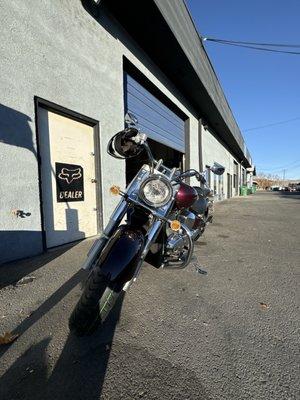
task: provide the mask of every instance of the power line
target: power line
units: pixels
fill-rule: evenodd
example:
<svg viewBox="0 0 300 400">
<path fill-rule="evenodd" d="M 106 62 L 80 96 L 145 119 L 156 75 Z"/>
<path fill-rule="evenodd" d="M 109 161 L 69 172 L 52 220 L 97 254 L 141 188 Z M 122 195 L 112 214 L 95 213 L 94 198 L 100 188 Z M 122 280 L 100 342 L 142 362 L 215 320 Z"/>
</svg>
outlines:
<svg viewBox="0 0 300 400">
<path fill-rule="evenodd" d="M 255 127 L 251 128 L 243 129 L 243 132 L 251 131 L 256 130 L 262 129 L 264 128 L 278 125 L 283 124 L 294 121 L 299 120 L 300 120 L 300 117 L 296 117 L 291 119 L 290 119 L 268 124 Z"/>
<path fill-rule="evenodd" d="M 260 169 L 262 172 L 274 174 L 278 173 L 284 170 L 287 171 L 294 170 L 298 170 L 300 168 L 300 164 L 296 165 L 295 165 L 288 168 L 279 168 L 275 170 L 273 170 L 261 168 Z"/>
<path fill-rule="evenodd" d="M 227 45 L 238 47 L 246 48 L 256 50 L 264 51 L 269 52 L 282 53 L 287 54 L 300 55 L 300 52 L 287 51 L 271 49 L 257 47 L 255 46 L 241 45 L 232 43 L 222 42 L 218 42 L 218 43 L 222 44 Z M 216 42 L 217 44 L 217 41 L 215 41 Z"/>
<path fill-rule="evenodd" d="M 300 44 L 285 44 L 265 43 L 253 42 L 237 41 L 224 39 L 214 38 L 210 38 L 202 37 L 202 40 L 205 41 L 212 41 L 228 43 L 240 44 L 249 45 L 261 46 L 276 47 L 299 48 L 300 48 Z"/>
<path fill-rule="evenodd" d="M 255 50 L 270 52 L 280 53 L 296 55 L 300 55 L 300 52 L 294 51 L 277 50 L 275 49 L 261 47 L 249 45 L 239 44 L 238 42 L 234 41 L 218 40 L 220 39 L 206 38 L 205 37 L 201 39 L 203 40 L 201 41 L 209 41 L 220 44 L 227 45 Z M 299 45 L 294 45 L 290 46 L 286 46 L 288 47 L 292 47 L 297 46 Z"/>
<path fill-rule="evenodd" d="M 287 164 L 274 167 L 268 168 L 267 167 L 262 165 L 263 164 L 256 164 L 256 167 L 259 167 L 261 169 L 265 169 L 269 171 L 274 170 L 279 170 L 284 168 L 289 167 L 299 162 L 300 162 L 300 159 L 297 159 L 292 162 Z"/>
</svg>

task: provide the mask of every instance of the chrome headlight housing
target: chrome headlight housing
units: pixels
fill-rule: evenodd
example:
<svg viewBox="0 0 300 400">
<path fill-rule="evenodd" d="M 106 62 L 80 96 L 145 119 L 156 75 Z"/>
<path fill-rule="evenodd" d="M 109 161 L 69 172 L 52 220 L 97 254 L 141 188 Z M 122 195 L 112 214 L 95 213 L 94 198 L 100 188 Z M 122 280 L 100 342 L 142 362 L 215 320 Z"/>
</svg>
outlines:
<svg viewBox="0 0 300 400">
<path fill-rule="evenodd" d="M 143 182 L 140 188 L 139 193 L 139 197 L 148 205 L 152 207 L 161 207 L 167 204 L 171 199 L 173 195 L 173 189 L 171 183 L 161 175 L 152 175 Z"/>
</svg>

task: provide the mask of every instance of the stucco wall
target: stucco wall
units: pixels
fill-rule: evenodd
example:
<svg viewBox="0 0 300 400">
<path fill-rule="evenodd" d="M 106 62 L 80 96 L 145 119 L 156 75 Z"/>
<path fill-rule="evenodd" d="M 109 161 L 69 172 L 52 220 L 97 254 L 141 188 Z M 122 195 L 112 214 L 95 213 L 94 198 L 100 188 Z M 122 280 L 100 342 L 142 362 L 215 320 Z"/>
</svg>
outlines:
<svg viewBox="0 0 300 400">
<path fill-rule="evenodd" d="M 223 175 L 223 182 L 224 198 L 227 198 L 227 173 L 233 176 L 234 174 L 234 161 L 238 162 L 233 156 L 213 134 L 209 129 L 205 129 L 202 125 L 202 145 L 203 151 L 202 155 L 203 159 L 203 166 L 212 166 L 215 161 L 225 167 L 225 171 Z M 213 174 L 211 174 L 211 185 L 213 188 Z M 232 187 L 232 195 L 234 196 L 236 191 Z M 215 200 L 218 200 L 217 196 Z"/>
<path fill-rule="evenodd" d="M 198 168 L 198 122 L 173 86 L 126 34 L 112 19 L 102 15 L 98 22 L 85 11 L 79 0 L 24 1 L 12 0 L 3 0 L 0 4 L 1 43 L 0 48 L 0 162 L 1 174 L 0 197 L 0 262 L 36 254 L 42 251 L 40 206 L 38 183 L 38 170 L 35 123 L 34 96 L 40 97 L 82 114 L 100 121 L 101 160 L 103 200 L 103 218 L 106 222 L 117 200 L 107 197 L 108 189 L 112 184 L 125 185 L 124 162 L 113 159 L 106 154 L 106 144 L 113 134 L 123 128 L 124 103 L 123 98 L 123 55 L 128 58 L 190 118 L 191 167 Z M 19 209 L 28 214 L 25 218 L 18 218 L 10 212 L 14 209 Z"/>
</svg>

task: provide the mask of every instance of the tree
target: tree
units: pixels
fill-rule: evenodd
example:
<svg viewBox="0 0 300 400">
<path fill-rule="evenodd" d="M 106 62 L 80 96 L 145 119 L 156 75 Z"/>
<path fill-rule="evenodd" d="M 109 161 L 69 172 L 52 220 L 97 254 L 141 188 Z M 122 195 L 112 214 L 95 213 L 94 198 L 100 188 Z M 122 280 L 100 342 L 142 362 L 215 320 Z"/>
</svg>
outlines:
<svg viewBox="0 0 300 400">
<path fill-rule="evenodd" d="M 262 171 L 263 172 L 258 172 L 256 177 L 255 179 L 259 187 L 260 188 L 265 189 L 279 184 L 280 177 L 278 175 L 266 174 L 266 173 Z"/>
</svg>

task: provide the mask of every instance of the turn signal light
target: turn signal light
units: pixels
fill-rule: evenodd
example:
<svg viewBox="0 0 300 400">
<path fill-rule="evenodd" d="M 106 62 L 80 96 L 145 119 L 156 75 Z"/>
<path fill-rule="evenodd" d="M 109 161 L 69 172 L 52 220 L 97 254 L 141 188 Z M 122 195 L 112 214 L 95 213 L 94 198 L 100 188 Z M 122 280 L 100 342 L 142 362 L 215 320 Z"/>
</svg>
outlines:
<svg viewBox="0 0 300 400">
<path fill-rule="evenodd" d="M 181 223 L 177 220 L 173 220 L 170 222 L 170 226 L 171 230 L 175 231 L 175 232 L 179 231 L 181 227 Z"/>
<path fill-rule="evenodd" d="M 109 193 L 115 196 L 120 194 L 121 192 L 121 190 L 119 186 L 113 185 L 114 186 L 110 187 L 109 191 L 111 192 Z"/>
</svg>

